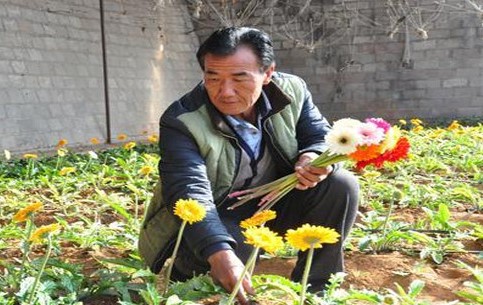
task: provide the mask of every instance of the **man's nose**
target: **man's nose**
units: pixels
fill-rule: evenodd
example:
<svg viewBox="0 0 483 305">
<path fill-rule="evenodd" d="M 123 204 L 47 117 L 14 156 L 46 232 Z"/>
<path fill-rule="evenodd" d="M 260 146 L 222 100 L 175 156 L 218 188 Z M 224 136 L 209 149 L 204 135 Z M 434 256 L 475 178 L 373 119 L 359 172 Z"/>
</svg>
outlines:
<svg viewBox="0 0 483 305">
<path fill-rule="evenodd" d="M 222 82 L 220 88 L 220 95 L 225 96 L 231 96 L 235 94 L 235 88 L 233 82 L 230 81 L 230 80 L 226 80 Z"/>
</svg>

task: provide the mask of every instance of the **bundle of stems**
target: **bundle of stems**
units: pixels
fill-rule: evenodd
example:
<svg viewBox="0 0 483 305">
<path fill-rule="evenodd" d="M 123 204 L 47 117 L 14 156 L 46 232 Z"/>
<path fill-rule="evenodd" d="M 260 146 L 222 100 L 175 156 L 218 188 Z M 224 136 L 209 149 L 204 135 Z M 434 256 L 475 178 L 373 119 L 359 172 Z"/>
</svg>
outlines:
<svg viewBox="0 0 483 305">
<path fill-rule="evenodd" d="M 262 197 L 258 204 L 259 208 L 257 212 L 269 209 L 282 198 L 292 190 L 293 190 L 298 183 L 298 179 L 296 173 L 292 173 L 269 183 L 253 188 L 232 193 L 228 196 L 239 200 L 228 208 L 233 209 L 242 205 L 255 198 Z M 334 154 L 328 151 L 325 151 L 312 161 L 310 165 L 317 167 L 325 167 L 348 159 L 348 155 Z"/>
</svg>

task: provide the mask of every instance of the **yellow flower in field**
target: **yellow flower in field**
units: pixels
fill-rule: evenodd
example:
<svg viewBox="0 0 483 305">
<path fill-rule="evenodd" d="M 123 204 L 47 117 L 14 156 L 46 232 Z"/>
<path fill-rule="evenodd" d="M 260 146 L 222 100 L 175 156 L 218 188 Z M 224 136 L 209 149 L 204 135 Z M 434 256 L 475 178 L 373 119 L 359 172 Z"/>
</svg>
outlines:
<svg viewBox="0 0 483 305">
<path fill-rule="evenodd" d="M 411 124 L 417 126 L 422 125 L 423 122 L 421 120 L 417 118 L 414 118 L 410 120 Z"/>
<path fill-rule="evenodd" d="M 53 234 L 58 232 L 61 228 L 60 224 L 56 223 L 48 225 L 39 227 L 34 232 L 31 236 L 29 240 L 30 241 L 34 243 L 39 243 L 50 234 Z"/>
<path fill-rule="evenodd" d="M 23 222 L 27 220 L 30 216 L 30 215 L 39 210 L 42 209 L 43 205 L 41 202 L 35 202 L 20 210 L 13 216 L 13 220 L 16 222 Z"/>
<path fill-rule="evenodd" d="M 148 138 L 148 142 L 153 143 L 157 143 L 159 138 L 158 137 L 157 135 L 150 135 Z"/>
<path fill-rule="evenodd" d="M 412 130 L 417 133 L 425 129 L 424 128 L 424 127 L 420 125 L 417 126 L 412 129 Z"/>
<path fill-rule="evenodd" d="M 61 139 L 58 141 L 57 148 L 61 148 L 68 144 L 68 143 L 67 139 Z"/>
<path fill-rule="evenodd" d="M 286 239 L 289 244 L 295 248 L 304 251 L 312 247 L 315 248 L 321 248 L 323 243 L 336 243 L 340 235 L 333 229 L 320 226 L 316 226 L 305 224 L 295 230 L 289 229 L 286 234 Z"/>
<path fill-rule="evenodd" d="M 197 200 L 191 199 L 180 199 L 175 203 L 174 214 L 181 218 L 182 220 L 192 224 L 192 223 L 201 221 L 206 215 L 206 211 L 205 207 L 200 204 Z"/>
<path fill-rule="evenodd" d="M 398 141 L 401 136 L 401 130 L 396 126 L 392 126 L 387 132 L 383 141 L 380 145 L 381 150 L 384 151 L 392 150 L 396 145 Z"/>
<path fill-rule="evenodd" d="M 267 222 L 267 221 L 272 220 L 276 218 L 276 212 L 272 210 L 265 210 L 255 214 L 251 217 L 242 221 L 240 224 L 241 227 L 245 229 L 252 227 L 260 226 Z"/>
<path fill-rule="evenodd" d="M 63 157 L 67 154 L 68 150 L 63 148 L 59 148 L 57 151 L 57 155 L 61 157 Z"/>
<path fill-rule="evenodd" d="M 26 159 L 37 159 L 38 157 L 38 155 L 37 154 L 27 153 L 23 155 L 23 158 Z"/>
<path fill-rule="evenodd" d="M 245 243 L 252 245 L 255 247 L 264 249 L 266 252 L 273 253 L 283 248 L 284 244 L 282 237 L 277 234 L 266 227 L 251 227 L 242 232 L 246 239 Z"/>
<path fill-rule="evenodd" d="M 126 140 L 127 139 L 127 135 L 123 133 L 122 133 L 117 136 L 117 140 L 122 141 Z"/>
<path fill-rule="evenodd" d="M 100 144 L 100 140 L 98 138 L 94 137 L 89 140 L 91 144 L 96 145 Z"/>
<path fill-rule="evenodd" d="M 154 170 L 155 169 L 151 166 L 146 166 L 148 165 L 144 166 L 139 170 L 139 174 L 141 174 L 147 176 L 153 172 Z"/>
<path fill-rule="evenodd" d="M 451 124 L 447 127 L 448 130 L 452 130 L 459 129 L 461 126 L 457 120 L 453 120 Z"/>
<path fill-rule="evenodd" d="M 379 171 L 366 171 L 365 173 L 364 171 L 363 177 L 371 179 L 376 178 L 382 175 L 381 174 Z"/>
<path fill-rule="evenodd" d="M 136 143 L 134 142 L 129 142 L 123 145 L 124 149 L 129 150 L 133 149 L 136 145 Z"/>
<path fill-rule="evenodd" d="M 62 176 L 69 175 L 67 174 L 73 173 L 77 170 L 76 169 L 75 167 L 64 167 L 59 171 L 59 175 Z"/>
<path fill-rule="evenodd" d="M 434 130 L 429 134 L 427 136 L 430 138 L 435 139 L 443 136 L 445 132 L 445 130 L 438 128 Z"/>
<path fill-rule="evenodd" d="M 405 125 L 407 125 L 407 121 L 403 119 L 401 119 L 400 118 L 399 123 L 404 126 Z"/>
</svg>

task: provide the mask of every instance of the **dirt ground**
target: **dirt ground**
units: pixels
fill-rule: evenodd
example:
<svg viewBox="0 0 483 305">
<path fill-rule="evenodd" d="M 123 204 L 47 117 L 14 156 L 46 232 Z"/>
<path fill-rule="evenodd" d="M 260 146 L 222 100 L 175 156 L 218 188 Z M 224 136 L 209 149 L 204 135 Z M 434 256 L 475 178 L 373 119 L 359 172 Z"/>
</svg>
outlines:
<svg viewBox="0 0 483 305">
<path fill-rule="evenodd" d="M 473 280 L 469 272 L 456 266 L 456 261 L 460 260 L 472 266 L 482 263 L 476 254 L 459 254 L 448 257 L 440 266 L 428 261 L 422 261 L 418 258 L 409 256 L 396 252 L 381 254 L 369 254 L 357 252 L 347 252 L 345 263 L 347 275 L 342 288 L 368 289 L 378 291 L 388 288 L 396 290 L 395 282 L 405 288 L 415 279 L 419 279 L 425 281 L 425 287 L 420 296 L 434 304 L 442 304 L 454 300 L 460 299 L 454 292 L 463 289 L 463 282 Z M 291 269 L 295 263 L 295 259 L 283 259 L 275 258 L 268 260 L 262 260 L 257 269 L 257 273 L 289 275 Z"/>
</svg>

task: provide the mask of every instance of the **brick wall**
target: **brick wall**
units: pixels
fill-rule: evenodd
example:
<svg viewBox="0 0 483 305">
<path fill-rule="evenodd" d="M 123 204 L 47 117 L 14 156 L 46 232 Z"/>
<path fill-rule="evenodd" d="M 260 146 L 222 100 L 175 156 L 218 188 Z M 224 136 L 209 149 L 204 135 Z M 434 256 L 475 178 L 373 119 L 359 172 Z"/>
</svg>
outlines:
<svg viewBox="0 0 483 305">
<path fill-rule="evenodd" d="M 73 145 L 88 144 L 91 137 L 106 140 L 106 123 L 99 6 L 99 0 L 59 0 L 55 1 L 39 0 L 0 0 L 0 150 L 23 151 L 31 149 L 47 149 L 56 145 L 59 139 L 65 138 Z M 160 114 L 168 104 L 199 81 L 200 73 L 194 55 L 199 41 L 195 34 L 187 34 L 190 29 L 190 18 L 184 4 L 176 3 L 154 9 L 157 1 L 141 0 L 104 0 L 107 62 L 111 117 L 111 125 L 113 141 L 119 133 L 126 133 L 132 138 L 140 136 L 144 131 L 156 132 Z"/>
<path fill-rule="evenodd" d="M 419 117 L 431 119 L 479 116 L 483 118 L 483 28 L 480 17 L 474 14 L 442 13 L 435 23 L 428 26 L 428 39 L 424 39 L 411 30 L 407 49 L 409 55 L 403 65 L 406 40 L 405 31 L 399 31 L 390 39 L 389 35 L 387 8 L 384 1 L 364 0 L 352 0 L 312 1 L 311 5 L 328 16 L 337 16 L 343 2 L 349 9 L 351 15 L 356 10 L 368 19 L 353 22 L 351 30 L 344 37 L 338 37 L 337 33 L 330 39 L 322 39 L 322 44 L 310 50 L 287 38 L 283 26 L 291 17 L 281 17 L 291 12 L 290 4 L 306 2 L 298 0 L 286 1 L 278 0 L 279 4 L 271 14 L 266 15 L 256 26 L 264 29 L 272 35 L 276 50 L 278 70 L 300 75 L 307 81 L 315 102 L 328 118 L 333 119 L 349 116 L 361 118 L 372 116 L 380 116 L 394 120 L 401 118 Z M 201 41 L 210 32 L 206 23 L 216 24 L 216 17 L 206 11 L 200 23 L 195 23 Z M 292 33 L 298 38 L 306 34 L 307 25 Z M 261 7 L 248 24 L 253 25 L 266 7 Z M 426 0 L 420 2 L 429 10 L 434 9 L 434 1 Z M 352 21 L 361 16 L 348 15 Z M 330 28 L 330 21 L 327 29 L 336 31 L 337 27 Z M 372 27 L 371 22 L 379 25 Z"/>
</svg>

